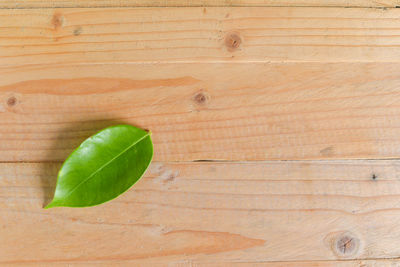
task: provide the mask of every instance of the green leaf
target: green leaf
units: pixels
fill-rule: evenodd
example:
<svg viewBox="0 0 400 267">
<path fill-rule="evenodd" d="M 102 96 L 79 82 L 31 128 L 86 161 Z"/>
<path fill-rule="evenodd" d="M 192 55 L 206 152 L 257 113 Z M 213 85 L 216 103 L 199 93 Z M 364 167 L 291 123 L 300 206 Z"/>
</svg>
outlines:
<svg viewBox="0 0 400 267">
<path fill-rule="evenodd" d="M 58 174 L 56 189 L 53 200 L 44 208 L 58 207 L 62 206 L 67 207 L 85 207 L 97 205 L 113 199 L 127 190 L 140 179 L 148 167 L 152 159 L 153 153 L 153 148 L 150 133 L 138 128 L 128 125 L 117 125 L 105 129 L 92 136 L 83 142 L 66 160 L 62 166 Z"/>
</svg>

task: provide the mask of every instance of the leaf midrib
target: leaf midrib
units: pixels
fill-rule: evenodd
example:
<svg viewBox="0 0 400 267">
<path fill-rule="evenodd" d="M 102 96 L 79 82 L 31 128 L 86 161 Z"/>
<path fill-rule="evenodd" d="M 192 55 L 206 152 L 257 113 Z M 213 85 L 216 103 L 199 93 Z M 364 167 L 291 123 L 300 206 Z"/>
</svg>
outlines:
<svg viewBox="0 0 400 267">
<path fill-rule="evenodd" d="M 85 183 L 89 180 L 100 171 L 110 164 L 112 162 L 130 149 L 134 146 L 140 142 L 148 136 L 150 136 L 149 135 L 148 131 L 146 134 L 136 141 L 130 145 L 125 149 L 121 152 L 106 163 L 99 168 L 94 172 L 82 181 L 71 190 L 67 195 L 63 197 L 64 199 L 65 200 L 78 188 L 84 183 Z M 64 202 L 66 201 L 61 202 L 64 204 Z"/>
</svg>

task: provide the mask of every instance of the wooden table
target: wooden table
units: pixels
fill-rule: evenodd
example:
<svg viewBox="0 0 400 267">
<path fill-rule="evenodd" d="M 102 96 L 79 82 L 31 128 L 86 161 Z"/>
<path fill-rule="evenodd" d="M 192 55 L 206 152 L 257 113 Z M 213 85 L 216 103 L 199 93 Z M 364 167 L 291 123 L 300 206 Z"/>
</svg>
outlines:
<svg viewBox="0 0 400 267">
<path fill-rule="evenodd" d="M 173 1 L 105 0 L 2 0 L 0 7 L 0 265 L 8 266 L 293 266 L 399 266 L 400 246 L 400 29 L 400 0 L 231 0 Z M 60 162 L 83 140 L 100 129 L 118 123 L 132 124 L 152 130 L 155 149 L 154 161 L 143 179 L 121 197 L 98 207 L 80 209 L 60 208 L 45 210 L 41 208 L 51 199 Z"/>
</svg>

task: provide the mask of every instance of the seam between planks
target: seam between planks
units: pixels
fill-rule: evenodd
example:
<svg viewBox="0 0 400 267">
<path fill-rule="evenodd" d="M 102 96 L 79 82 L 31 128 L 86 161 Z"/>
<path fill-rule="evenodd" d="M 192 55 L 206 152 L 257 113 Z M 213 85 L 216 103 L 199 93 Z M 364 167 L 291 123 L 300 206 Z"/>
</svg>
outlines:
<svg viewBox="0 0 400 267">
<path fill-rule="evenodd" d="M 339 6 L 334 5 L 330 6 L 316 5 L 304 6 L 300 5 L 279 5 L 281 6 L 273 5 L 192 5 L 188 6 L 170 5 L 166 6 L 160 5 L 123 5 L 119 6 L 115 5 L 109 6 L 103 5 L 81 6 L 64 6 L 60 5 L 52 6 L 23 7 L 8 7 L 0 5 L 0 10 L 10 10 L 33 9 L 31 10 L 39 9 L 83 9 L 109 9 L 113 8 L 117 9 L 128 8 L 197 8 L 205 7 L 222 8 L 230 8 L 234 7 L 239 8 L 262 8 L 260 7 L 267 8 L 335 8 L 358 9 L 383 9 L 383 10 L 400 8 L 400 6 L 386 6 L 372 7 L 364 6 Z"/>
<path fill-rule="evenodd" d="M 373 261 L 396 260 L 400 260 L 400 257 L 383 257 L 381 258 L 357 258 L 339 259 L 341 258 L 335 259 L 325 259 L 317 260 L 319 259 L 303 260 L 275 260 L 267 261 L 269 260 L 252 261 L 250 262 L 246 261 L 243 263 L 293 263 L 300 262 L 298 263 L 319 262 L 323 262 L 327 263 L 332 262 L 343 262 L 366 261 Z M 98 260 L 89 260 L 85 261 L 77 260 L 67 260 L 69 261 L 61 260 L 48 260 L 40 261 L 42 260 L 36 261 L 25 260 L 19 261 L 0 261 L 0 264 L 5 264 L 30 263 L 87 263 L 91 263 L 114 262 L 121 262 L 121 260 L 115 259 L 110 259 Z M 240 263 L 243 261 L 227 261 L 225 262 L 218 262 L 221 263 Z M 131 260 L 124 260 L 127 262 L 133 262 L 137 260 L 142 260 L 140 259 L 133 259 Z M 207 263 L 207 261 L 201 261 L 201 263 Z M 216 262 L 211 262 L 214 263 Z"/>
<path fill-rule="evenodd" d="M 170 161 L 172 160 L 162 161 L 152 161 L 152 164 L 157 163 L 164 163 L 168 164 L 181 163 L 185 164 L 196 163 L 223 163 L 242 164 L 265 163 L 277 163 L 282 162 L 286 163 L 295 162 L 338 162 L 351 162 L 380 161 L 400 161 L 400 157 L 394 157 L 392 158 L 345 158 L 323 159 L 291 159 L 283 160 L 285 159 L 275 160 L 227 160 L 209 159 L 187 160 L 189 161 L 182 160 Z M 57 161 L 47 161 L 0 161 L 0 164 L 38 164 L 42 163 L 49 164 L 59 164 L 64 162 L 63 160 Z"/>
</svg>

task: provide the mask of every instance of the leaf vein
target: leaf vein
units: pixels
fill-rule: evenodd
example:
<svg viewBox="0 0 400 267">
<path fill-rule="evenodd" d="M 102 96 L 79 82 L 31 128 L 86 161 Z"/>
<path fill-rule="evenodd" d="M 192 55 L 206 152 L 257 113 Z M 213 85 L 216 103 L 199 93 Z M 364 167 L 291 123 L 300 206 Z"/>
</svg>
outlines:
<svg viewBox="0 0 400 267">
<path fill-rule="evenodd" d="M 145 135 L 136 141 L 134 142 L 125 149 L 118 154 L 107 162 L 86 178 L 83 180 L 77 185 L 65 196 L 64 195 L 64 200 L 62 203 L 64 204 L 66 199 L 78 188 L 84 183 L 85 183 L 89 180 L 99 172 L 107 166 L 112 162 L 123 154 L 137 144 L 143 140 L 148 136 L 149 136 L 149 133 L 146 133 Z"/>
</svg>

